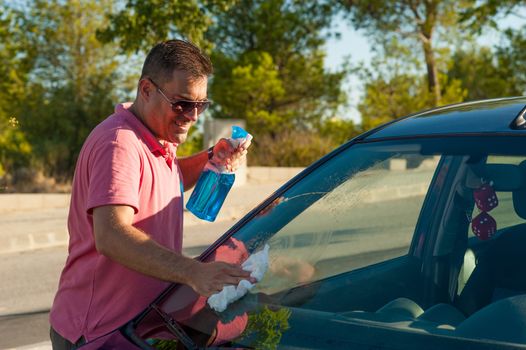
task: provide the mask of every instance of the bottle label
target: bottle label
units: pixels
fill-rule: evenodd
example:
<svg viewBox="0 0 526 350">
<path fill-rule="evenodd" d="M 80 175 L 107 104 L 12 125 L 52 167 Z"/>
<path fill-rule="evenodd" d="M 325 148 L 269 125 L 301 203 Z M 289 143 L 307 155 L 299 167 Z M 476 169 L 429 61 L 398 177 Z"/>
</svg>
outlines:
<svg viewBox="0 0 526 350">
<path fill-rule="evenodd" d="M 214 156 L 205 166 L 202 172 L 186 206 L 188 210 L 201 219 L 209 221 L 214 221 L 228 193 L 234 182 L 235 178 L 234 173 L 228 172 L 224 166 L 213 163 Z M 232 137 L 228 139 L 232 146 L 236 148 L 245 140 L 251 140 L 252 136 L 242 128 L 238 126 L 232 126 Z"/>
<path fill-rule="evenodd" d="M 201 174 L 194 190 L 191 195 L 186 207 L 191 212 L 200 219 L 206 220 L 211 222 L 215 220 L 219 211 L 223 204 L 225 199 L 233 184 L 236 176 L 232 173 L 220 173 L 209 168 L 205 169 Z"/>
</svg>

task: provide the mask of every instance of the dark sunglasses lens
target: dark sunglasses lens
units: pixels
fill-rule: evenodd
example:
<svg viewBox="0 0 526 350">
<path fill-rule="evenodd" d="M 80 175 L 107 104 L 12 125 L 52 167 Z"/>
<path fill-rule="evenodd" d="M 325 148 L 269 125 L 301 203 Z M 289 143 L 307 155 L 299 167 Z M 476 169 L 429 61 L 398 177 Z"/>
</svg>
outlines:
<svg viewBox="0 0 526 350">
<path fill-rule="evenodd" d="M 210 104 L 210 102 L 199 102 L 199 106 L 197 106 L 198 115 L 199 114 L 203 113 L 209 106 Z"/>
<path fill-rule="evenodd" d="M 210 103 L 208 102 L 204 102 L 184 101 L 178 101 L 172 105 L 173 110 L 177 113 L 187 114 L 189 113 L 193 113 L 194 109 L 197 109 L 197 113 L 198 115 L 205 111 L 208 107 Z"/>
</svg>

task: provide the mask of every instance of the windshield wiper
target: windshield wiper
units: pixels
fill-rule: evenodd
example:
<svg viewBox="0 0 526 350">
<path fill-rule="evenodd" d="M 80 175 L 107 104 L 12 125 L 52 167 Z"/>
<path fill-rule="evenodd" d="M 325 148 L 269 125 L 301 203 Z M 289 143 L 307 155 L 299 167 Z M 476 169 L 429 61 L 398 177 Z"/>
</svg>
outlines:
<svg viewBox="0 0 526 350">
<path fill-rule="evenodd" d="M 193 350 L 198 350 L 199 348 L 174 319 L 170 315 L 166 313 L 155 304 L 150 305 L 154 311 L 155 310 L 160 316 L 171 333 L 176 336 L 181 343 L 182 343 L 185 348 Z"/>
</svg>

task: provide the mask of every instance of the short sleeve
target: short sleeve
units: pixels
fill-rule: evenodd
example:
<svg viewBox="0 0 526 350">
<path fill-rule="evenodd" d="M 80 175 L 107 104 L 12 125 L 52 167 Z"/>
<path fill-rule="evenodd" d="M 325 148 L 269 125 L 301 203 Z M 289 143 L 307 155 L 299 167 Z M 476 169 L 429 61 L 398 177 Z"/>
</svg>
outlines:
<svg viewBox="0 0 526 350">
<path fill-rule="evenodd" d="M 127 205 L 133 207 L 136 214 L 139 210 L 139 191 L 142 166 L 138 140 L 134 133 L 126 130 L 121 130 L 110 140 L 101 140 L 95 145 L 88 161 L 88 188 L 87 211 L 90 215 L 95 207 L 107 205 Z"/>
</svg>

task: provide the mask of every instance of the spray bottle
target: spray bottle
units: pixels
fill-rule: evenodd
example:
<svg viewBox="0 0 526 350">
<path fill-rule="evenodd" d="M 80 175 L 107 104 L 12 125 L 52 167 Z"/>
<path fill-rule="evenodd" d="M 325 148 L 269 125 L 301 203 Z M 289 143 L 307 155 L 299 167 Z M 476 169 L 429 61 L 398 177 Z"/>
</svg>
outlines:
<svg viewBox="0 0 526 350">
<path fill-rule="evenodd" d="M 231 172 L 227 171 L 225 167 L 214 163 L 212 158 L 205 166 L 201 174 L 186 206 L 186 208 L 196 216 L 201 219 L 213 222 L 215 219 L 223 203 L 235 180 L 235 174 Z M 235 149 L 245 140 L 253 137 L 239 126 L 232 126 L 232 136 L 228 140 Z"/>
</svg>

